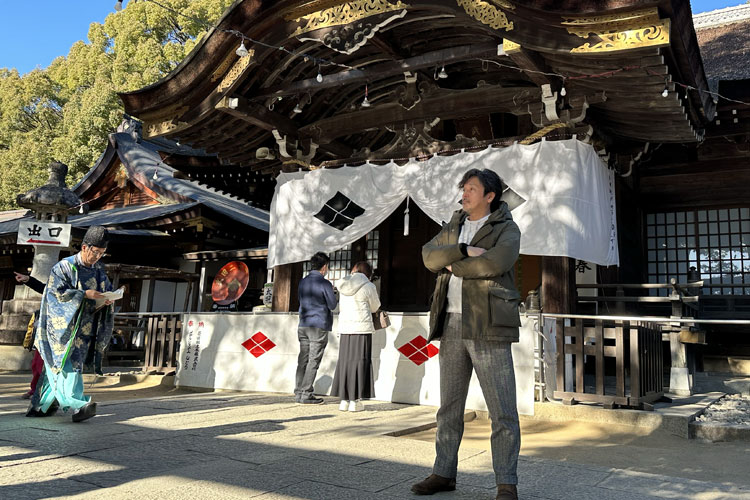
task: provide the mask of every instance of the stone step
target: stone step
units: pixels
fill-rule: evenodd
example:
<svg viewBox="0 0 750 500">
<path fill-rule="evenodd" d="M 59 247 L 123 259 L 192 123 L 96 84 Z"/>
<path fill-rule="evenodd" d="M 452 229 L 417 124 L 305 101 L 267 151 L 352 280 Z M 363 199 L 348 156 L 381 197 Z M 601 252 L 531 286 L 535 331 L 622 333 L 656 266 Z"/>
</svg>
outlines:
<svg viewBox="0 0 750 500">
<path fill-rule="evenodd" d="M 0 330 L 21 330 L 26 331 L 29 321 L 31 317 L 31 314 L 7 314 L 3 313 L 5 314 L 0 315 Z"/>
<path fill-rule="evenodd" d="M 0 329 L 0 345 L 14 345 L 21 346 L 27 330 L 14 330 Z"/>
<path fill-rule="evenodd" d="M 15 314 L 31 314 L 40 308 L 41 300 L 40 298 L 38 299 L 16 299 L 4 301 L 3 304 L 2 311 L 3 315 L 8 313 Z"/>
</svg>

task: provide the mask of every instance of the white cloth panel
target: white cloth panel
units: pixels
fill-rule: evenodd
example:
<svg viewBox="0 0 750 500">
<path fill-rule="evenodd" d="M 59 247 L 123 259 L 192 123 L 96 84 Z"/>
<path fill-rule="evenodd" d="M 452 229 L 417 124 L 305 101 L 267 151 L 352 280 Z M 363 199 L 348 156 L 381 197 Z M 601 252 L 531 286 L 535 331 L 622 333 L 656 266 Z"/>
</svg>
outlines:
<svg viewBox="0 0 750 500">
<path fill-rule="evenodd" d="M 543 141 L 527 146 L 518 144 L 502 149 L 489 148 L 477 153 L 461 153 L 451 156 L 437 156 L 421 162 L 413 160 L 402 166 L 391 163 L 379 166 L 368 163 L 360 166 L 279 174 L 272 203 L 268 263 L 268 267 L 308 260 L 316 251 L 333 252 L 357 240 L 379 225 L 409 196 L 436 223 L 448 221 L 455 210 L 459 208 L 460 192 L 457 185 L 464 173 L 471 168 L 488 168 L 498 173 L 508 186 L 526 201 L 511 212 L 521 231 L 521 253 L 529 255 L 565 256 L 603 265 L 619 265 L 613 173 L 608 170 L 590 145 L 572 139 L 563 141 Z M 334 228 L 314 217 L 338 191 L 366 210 L 343 230 Z"/>
</svg>

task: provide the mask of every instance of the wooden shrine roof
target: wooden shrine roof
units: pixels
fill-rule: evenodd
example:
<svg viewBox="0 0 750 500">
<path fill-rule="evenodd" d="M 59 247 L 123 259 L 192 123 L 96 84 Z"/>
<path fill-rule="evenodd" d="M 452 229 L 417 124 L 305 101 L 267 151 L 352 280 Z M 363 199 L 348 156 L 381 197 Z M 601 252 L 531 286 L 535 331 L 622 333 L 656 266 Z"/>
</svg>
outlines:
<svg viewBox="0 0 750 500">
<path fill-rule="evenodd" d="M 215 28 L 171 74 L 149 87 L 120 95 L 127 112 L 144 121 L 144 137 L 167 137 L 218 155 L 220 160 L 268 172 L 348 158 L 390 158 L 410 152 L 415 135 L 428 131 L 440 121 L 475 118 L 504 113 L 530 118 L 536 129 L 559 125 L 572 129 L 589 124 L 607 141 L 698 142 L 706 123 L 713 118 L 714 103 L 706 94 L 674 84 L 672 79 L 701 90 L 707 88 L 688 1 L 599 0 L 595 1 L 423 0 L 285 0 L 276 2 L 236 1 Z M 250 54 L 241 58 L 235 53 L 240 40 L 228 31 L 233 29 L 263 44 L 245 41 Z M 542 86 L 549 84 L 550 96 L 545 99 Z M 361 106 L 366 94 L 371 107 Z M 443 67 L 448 77 L 437 76 Z"/>
<path fill-rule="evenodd" d="M 158 205 L 126 206 L 122 210 L 127 213 L 143 210 L 168 210 L 173 206 L 202 205 L 240 225 L 268 233 L 270 212 L 252 205 L 249 201 L 198 181 L 188 178 L 184 173 L 163 160 L 162 153 L 182 152 L 185 157 L 201 161 L 203 154 L 185 147 L 175 148 L 174 144 L 165 144 L 162 138 L 152 142 L 143 140 L 137 131 L 131 132 L 122 132 L 110 134 L 108 146 L 98 161 L 87 174 L 72 190 L 86 201 L 98 198 L 100 192 L 108 190 L 112 175 L 121 180 L 134 183 L 143 191 L 150 193 Z"/>
<path fill-rule="evenodd" d="M 708 79 L 717 82 L 721 80 L 729 80 L 750 79 L 750 5 L 741 5 L 714 12 L 722 13 L 709 17 L 712 13 L 696 16 L 696 32 L 706 72 Z M 705 20 L 700 19 L 700 16 L 706 16 Z"/>
</svg>

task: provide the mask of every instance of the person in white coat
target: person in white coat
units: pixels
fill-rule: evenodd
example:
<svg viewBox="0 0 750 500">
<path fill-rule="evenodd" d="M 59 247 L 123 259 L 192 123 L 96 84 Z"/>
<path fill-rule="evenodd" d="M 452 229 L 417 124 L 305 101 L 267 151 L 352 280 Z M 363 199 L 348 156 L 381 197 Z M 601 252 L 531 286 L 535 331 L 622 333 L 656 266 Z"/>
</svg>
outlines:
<svg viewBox="0 0 750 500">
<path fill-rule="evenodd" d="M 340 411 L 360 411 L 365 408 L 360 400 L 374 397 L 374 381 L 371 356 L 372 352 L 372 335 L 375 331 L 371 314 L 379 309 L 380 303 L 375 285 L 371 281 L 373 268 L 367 261 L 360 261 L 354 265 L 350 275 L 338 281 L 337 286 L 339 293 L 339 306 L 338 331 L 340 335 L 339 357 L 333 381 L 331 395 L 341 398 Z"/>
</svg>

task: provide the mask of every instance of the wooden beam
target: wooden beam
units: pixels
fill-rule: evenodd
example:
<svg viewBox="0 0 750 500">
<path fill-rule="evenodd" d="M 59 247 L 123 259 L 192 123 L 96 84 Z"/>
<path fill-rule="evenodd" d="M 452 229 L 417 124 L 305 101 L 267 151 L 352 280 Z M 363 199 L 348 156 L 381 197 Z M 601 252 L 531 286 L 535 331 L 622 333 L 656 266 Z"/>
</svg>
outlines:
<svg viewBox="0 0 750 500">
<path fill-rule="evenodd" d="M 268 131 L 277 130 L 283 135 L 287 135 L 297 137 L 299 133 L 297 126 L 292 120 L 285 117 L 270 110 L 266 107 L 256 103 L 254 103 L 243 97 L 223 97 L 216 105 L 216 109 L 236 117 L 257 127 Z"/>
<path fill-rule="evenodd" d="M 513 112 L 519 114 L 526 113 L 528 104 L 536 102 L 540 99 L 540 89 L 533 87 L 514 87 L 484 86 L 476 89 L 463 91 L 448 91 L 441 95 L 425 98 L 408 111 L 397 103 L 389 103 L 338 115 L 309 124 L 299 129 L 302 134 L 311 136 L 317 142 L 325 143 L 342 136 L 412 121 L 431 120 L 436 117 L 448 119 L 481 115 L 497 112 Z"/>
<path fill-rule="evenodd" d="M 409 71 L 413 72 L 422 69 L 476 58 L 497 56 L 497 43 L 484 43 L 471 45 L 453 47 L 426 53 L 415 57 L 375 65 L 364 70 L 354 69 L 326 75 L 321 83 L 315 78 L 302 80 L 288 84 L 267 88 L 264 93 L 254 96 L 260 98 L 293 95 L 316 91 L 358 83 L 363 83 L 401 74 Z"/>
<path fill-rule="evenodd" d="M 292 139 L 305 138 L 311 135 L 302 133 L 294 121 L 282 115 L 275 113 L 264 106 L 254 103 L 243 97 L 223 97 L 215 108 L 262 129 L 269 131 L 278 130 L 281 135 L 285 135 Z M 331 153 L 335 156 L 351 156 L 352 149 L 340 143 L 330 141 L 320 145 L 320 148 Z"/>
<path fill-rule="evenodd" d="M 550 84 L 554 91 L 561 87 L 560 78 L 550 79 L 548 75 L 542 74 L 544 72 L 549 73 L 550 71 L 541 56 L 537 53 L 524 48 L 520 48 L 507 54 L 515 64 L 522 69 L 529 79 L 539 86 L 546 84 Z"/>
</svg>

